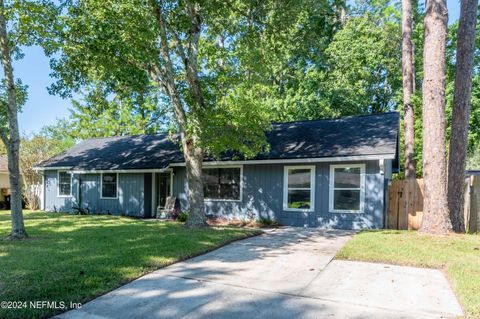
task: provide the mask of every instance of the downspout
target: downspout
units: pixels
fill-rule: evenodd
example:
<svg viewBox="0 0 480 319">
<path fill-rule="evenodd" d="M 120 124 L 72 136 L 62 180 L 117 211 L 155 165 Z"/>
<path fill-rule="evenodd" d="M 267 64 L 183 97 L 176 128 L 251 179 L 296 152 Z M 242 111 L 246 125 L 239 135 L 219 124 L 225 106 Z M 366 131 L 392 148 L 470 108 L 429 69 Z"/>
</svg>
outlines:
<svg viewBox="0 0 480 319">
<path fill-rule="evenodd" d="M 81 179 L 82 174 L 78 174 L 78 195 L 77 193 L 78 199 L 78 203 L 80 210 L 82 207 L 82 187 L 82 177 Z"/>
<path fill-rule="evenodd" d="M 386 196 L 388 188 L 388 182 L 385 177 L 385 160 L 380 158 L 379 162 L 380 174 L 382 176 L 383 184 L 383 197 L 382 218 L 382 228 L 385 229 L 387 224 L 387 217 L 388 217 L 387 213 L 388 201 L 388 197 Z"/>
<path fill-rule="evenodd" d="M 45 211 L 46 195 L 45 175 L 45 173 L 43 170 L 41 174 L 42 176 L 42 195 L 41 210 Z"/>
</svg>

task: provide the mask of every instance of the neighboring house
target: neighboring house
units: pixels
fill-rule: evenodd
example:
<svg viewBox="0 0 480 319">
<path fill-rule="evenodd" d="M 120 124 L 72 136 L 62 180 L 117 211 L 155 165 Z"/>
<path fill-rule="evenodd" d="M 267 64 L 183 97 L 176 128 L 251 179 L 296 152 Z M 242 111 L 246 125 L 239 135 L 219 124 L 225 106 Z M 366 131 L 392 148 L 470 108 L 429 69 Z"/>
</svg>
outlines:
<svg viewBox="0 0 480 319">
<path fill-rule="evenodd" d="M 8 161 L 6 156 L 0 156 L 0 208 L 4 209 L 6 207 L 4 203 L 6 199 L 5 196 L 10 194 L 10 186 L 8 168 Z"/>
<path fill-rule="evenodd" d="M 220 160 L 204 159 L 204 187 L 206 214 L 245 219 L 250 218 L 269 217 L 284 225 L 337 228 L 381 228 L 385 225 L 387 190 L 392 173 L 398 170 L 399 116 L 397 112 L 382 114 L 273 124 L 272 130 L 266 134 L 270 150 L 248 161 L 226 154 Z M 77 145 L 65 152 L 38 165 L 37 169 L 44 173 L 44 201 L 46 211 L 71 211 L 75 204 L 90 208 L 92 212 L 144 217 L 153 217 L 157 207 L 165 205 L 167 195 L 178 197 L 183 210 L 188 208 L 186 171 L 183 155 L 178 146 L 165 134 L 90 139 Z"/>
</svg>

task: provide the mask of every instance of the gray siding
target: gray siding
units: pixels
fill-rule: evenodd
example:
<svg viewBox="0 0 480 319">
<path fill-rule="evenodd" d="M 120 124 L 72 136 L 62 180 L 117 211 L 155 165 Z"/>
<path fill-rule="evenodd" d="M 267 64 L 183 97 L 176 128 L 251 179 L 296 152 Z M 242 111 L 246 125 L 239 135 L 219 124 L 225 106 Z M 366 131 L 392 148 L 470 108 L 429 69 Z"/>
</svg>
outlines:
<svg viewBox="0 0 480 319">
<path fill-rule="evenodd" d="M 93 213 L 144 217 L 144 173 L 122 173 L 118 174 L 118 197 L 110 199 L 101 199 L 100 178 L 101 174 L 88 174 L 74 175 L 73 190 L 72 197 L 59 197 L 57 187 L 57 171 L 45 171 L 45 209 L 48 211 L 58 211 L 71 212 L 74 204 L 81 203 L 82 207 L 89 208 Z M 79 177 L 81 180 L 81 185 L 79 188 Z"/>
<path fill-rule="evenodd" d="M 173 173 L 173 190 L 172 195 L 177 197 L 177 198 L 180 202 L 181 207 L 185 210 L 188 206 L 188 201 L 187 196 L 188 190 L 188 186 L 186 182 L 186 172 L 185 168 L 174 168 Z"/>
<path fill-rule="evenodd" d="M 75 195 L 78 181 L 74 177 L 72 189 L 72 193 L 73 193 L 71 197 L 62 197 L 58 196 L 58 172 L 49 170 L 44 172 L 44 184 L 45 210 L 50 211 L 63 211 L 61 212 L 71 211 L 75 201 L 76 201 Z"/>
<path fill-rule="evenodd" d="M 315 203 L 314 212 L 283 211 L 283 188 L 284 168 L 285 164 L 259 164 L 243 166 L 243 192 L 242 201 L 238 202 L 220 201 L 206 201 L 206 214 L 217 216 L 221 215 L 233 218 L 248 219 L 262 216 L 272 218 L 284 225 L 307 227 L 342 228 L 354 229 L 383 228 L 384 192 L 384 176 L 380 173 L 379 161 L 367 161 L 366 164 L 364 213 L 337 213 L 329 212 L 329 185 L 330 163 L 315 163 Z M 174 195 L 179 198 L 183 209 L 187 209 L 187 187 L 184 167 L 174 169 Z M 295 165 L 303 165 L 299 163 Z"/>
<path fill-rule="evenodd" d="M 147 218 L 155 217 L 155 216 L 152 205 L 152 197 L 153 195 L 151 189 L 152 191 L 153 183 L 154 181 L 152 177 L 153 173 L 144 173 L 144 190 L 151 190 L 149 191 L 144 191 L 144 217 L 149 217 Z"/>
<path fill-rule="evenodd" d="M 391 180 L 393 174 L 392 169 L 392 160 L 385 160 L 384 163 L 384 171 L 385 169 L 384 175 L 386 179 Z"/>
<path fill-rule="evenodd" d="M 329 212 L 329 187 L 330 163 L 315 163 L 315 203 L 314 212 L 283 211 L 283 189 L 284 167 L 290 165 L 278 164 L 265 164 L 243 165 L 243 195 L 241 201 L 206 201 L 206 214 L 242 219 L 269 217 L 284 225 L 312 227 L 359 229 L 382 228 L 384 224 L 385 194 L 391 169 L 391 161 L 385 161 L 385 174 L 381 174 L 378 161 L 367 161 L 365 173 L 365 204 L 363 213 L 337 213 Z M 100 174 L 93 174 L 75 175 L 73 183 L 73 196 L 66 198 L 57 196 L 57 171 L 45 171 L 45 210 L 72 211 L 72 205 L 80 200 L 83 206 L 89 208 L 92 212 L 145 217 L 145 200 L 149 200 L 145 193 L 144 173 L 137 173 L 119 174 L 118 199 L 100 199 Z M 186 172 L 184 167 L 175 167 L 173 173 L 173 195 L 179 199 L 182 209 L 188 209 Z M 82 180 L 79 188 L 79 176 Z M 299 163 L 294 166 L 303 164 Z"/>
</svg>

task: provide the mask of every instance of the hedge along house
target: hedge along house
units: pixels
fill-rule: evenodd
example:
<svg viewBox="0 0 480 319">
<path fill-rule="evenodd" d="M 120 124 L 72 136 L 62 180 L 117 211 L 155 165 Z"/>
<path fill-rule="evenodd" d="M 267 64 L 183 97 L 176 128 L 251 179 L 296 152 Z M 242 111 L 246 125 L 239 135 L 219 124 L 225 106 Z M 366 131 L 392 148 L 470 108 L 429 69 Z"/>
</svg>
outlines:
<svg viewBox="0 0 480 319">
<path fill-rule="evenodd" d="M 392 173 L 398 169 L 399 115 L 395 112 L 382 114 L 273 124 L 272 130 L 265 134 L 271 150 L 248 160 L 236 160 L 227 154 L 218 160 L 205 159 L 203 172 L 206 213 L 211 215 L 245 219 L 264 217 L 274 219 L 284 225 L 316 227 L 358 229 L 365 228 L 381 228 L 385 225 L 387 190 Z M 157 209 L 165 204 L 167 196 L 176 196 L 183 210 L 188 208 L 186 171 L 183 155 L 177 144 L 164 134 L 91 139 L 80 143 L 67 151 L 38 165 L 37 169 L 44 174 L 44 202 L 46 211 L 70 211 L 77 205 L 88 209 L 92 212 L 149 218 L 154 216 Z"/>
</svg>

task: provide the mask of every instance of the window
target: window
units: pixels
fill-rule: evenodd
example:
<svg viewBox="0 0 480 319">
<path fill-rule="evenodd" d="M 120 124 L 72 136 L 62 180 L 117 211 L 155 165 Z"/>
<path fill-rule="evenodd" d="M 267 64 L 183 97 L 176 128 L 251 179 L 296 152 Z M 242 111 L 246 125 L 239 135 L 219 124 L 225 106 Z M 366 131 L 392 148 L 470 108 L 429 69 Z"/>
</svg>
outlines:
<svg viewBox="0 0 480 319">
<path fill-rule="evenodd" d="M 242 167 L 229 167 L 227 168 L 211 168 L 203 169 L 203 177 L 204 197 L 208 200 L 228 200 L 241 201 L 241 185 Z"/>
<path fill-rule="evenodd" d="M 58 172 L 58 196 L 64 197 L 68 197 L 72 195 L 72 177 L 71 173 L 63 171 L 64 172 Z"/>
<path fill-rule="evenodd" d="M 363 212 L 364 206 L 365 178 L 365 164 L 352 164 L 348 165 L 330 165 L 330 185 L 329 208 L 330 212 L 353 213 L 359 213 Z"/>
<path fill-rule="evenodd" d="M 101 197 L 104 198 L 117 198 L 117 190 L 118 174 L 116 173 L 103 173 L 101 179 Z"/>
<path fill-rule="evenodd" d="M 284 210 L 299 211 L 314 211 L 314 197 L 315 175 L 315 166 L 291 166 L 284 168 L 284 193 L 283 206 Z"/>
</svg>

